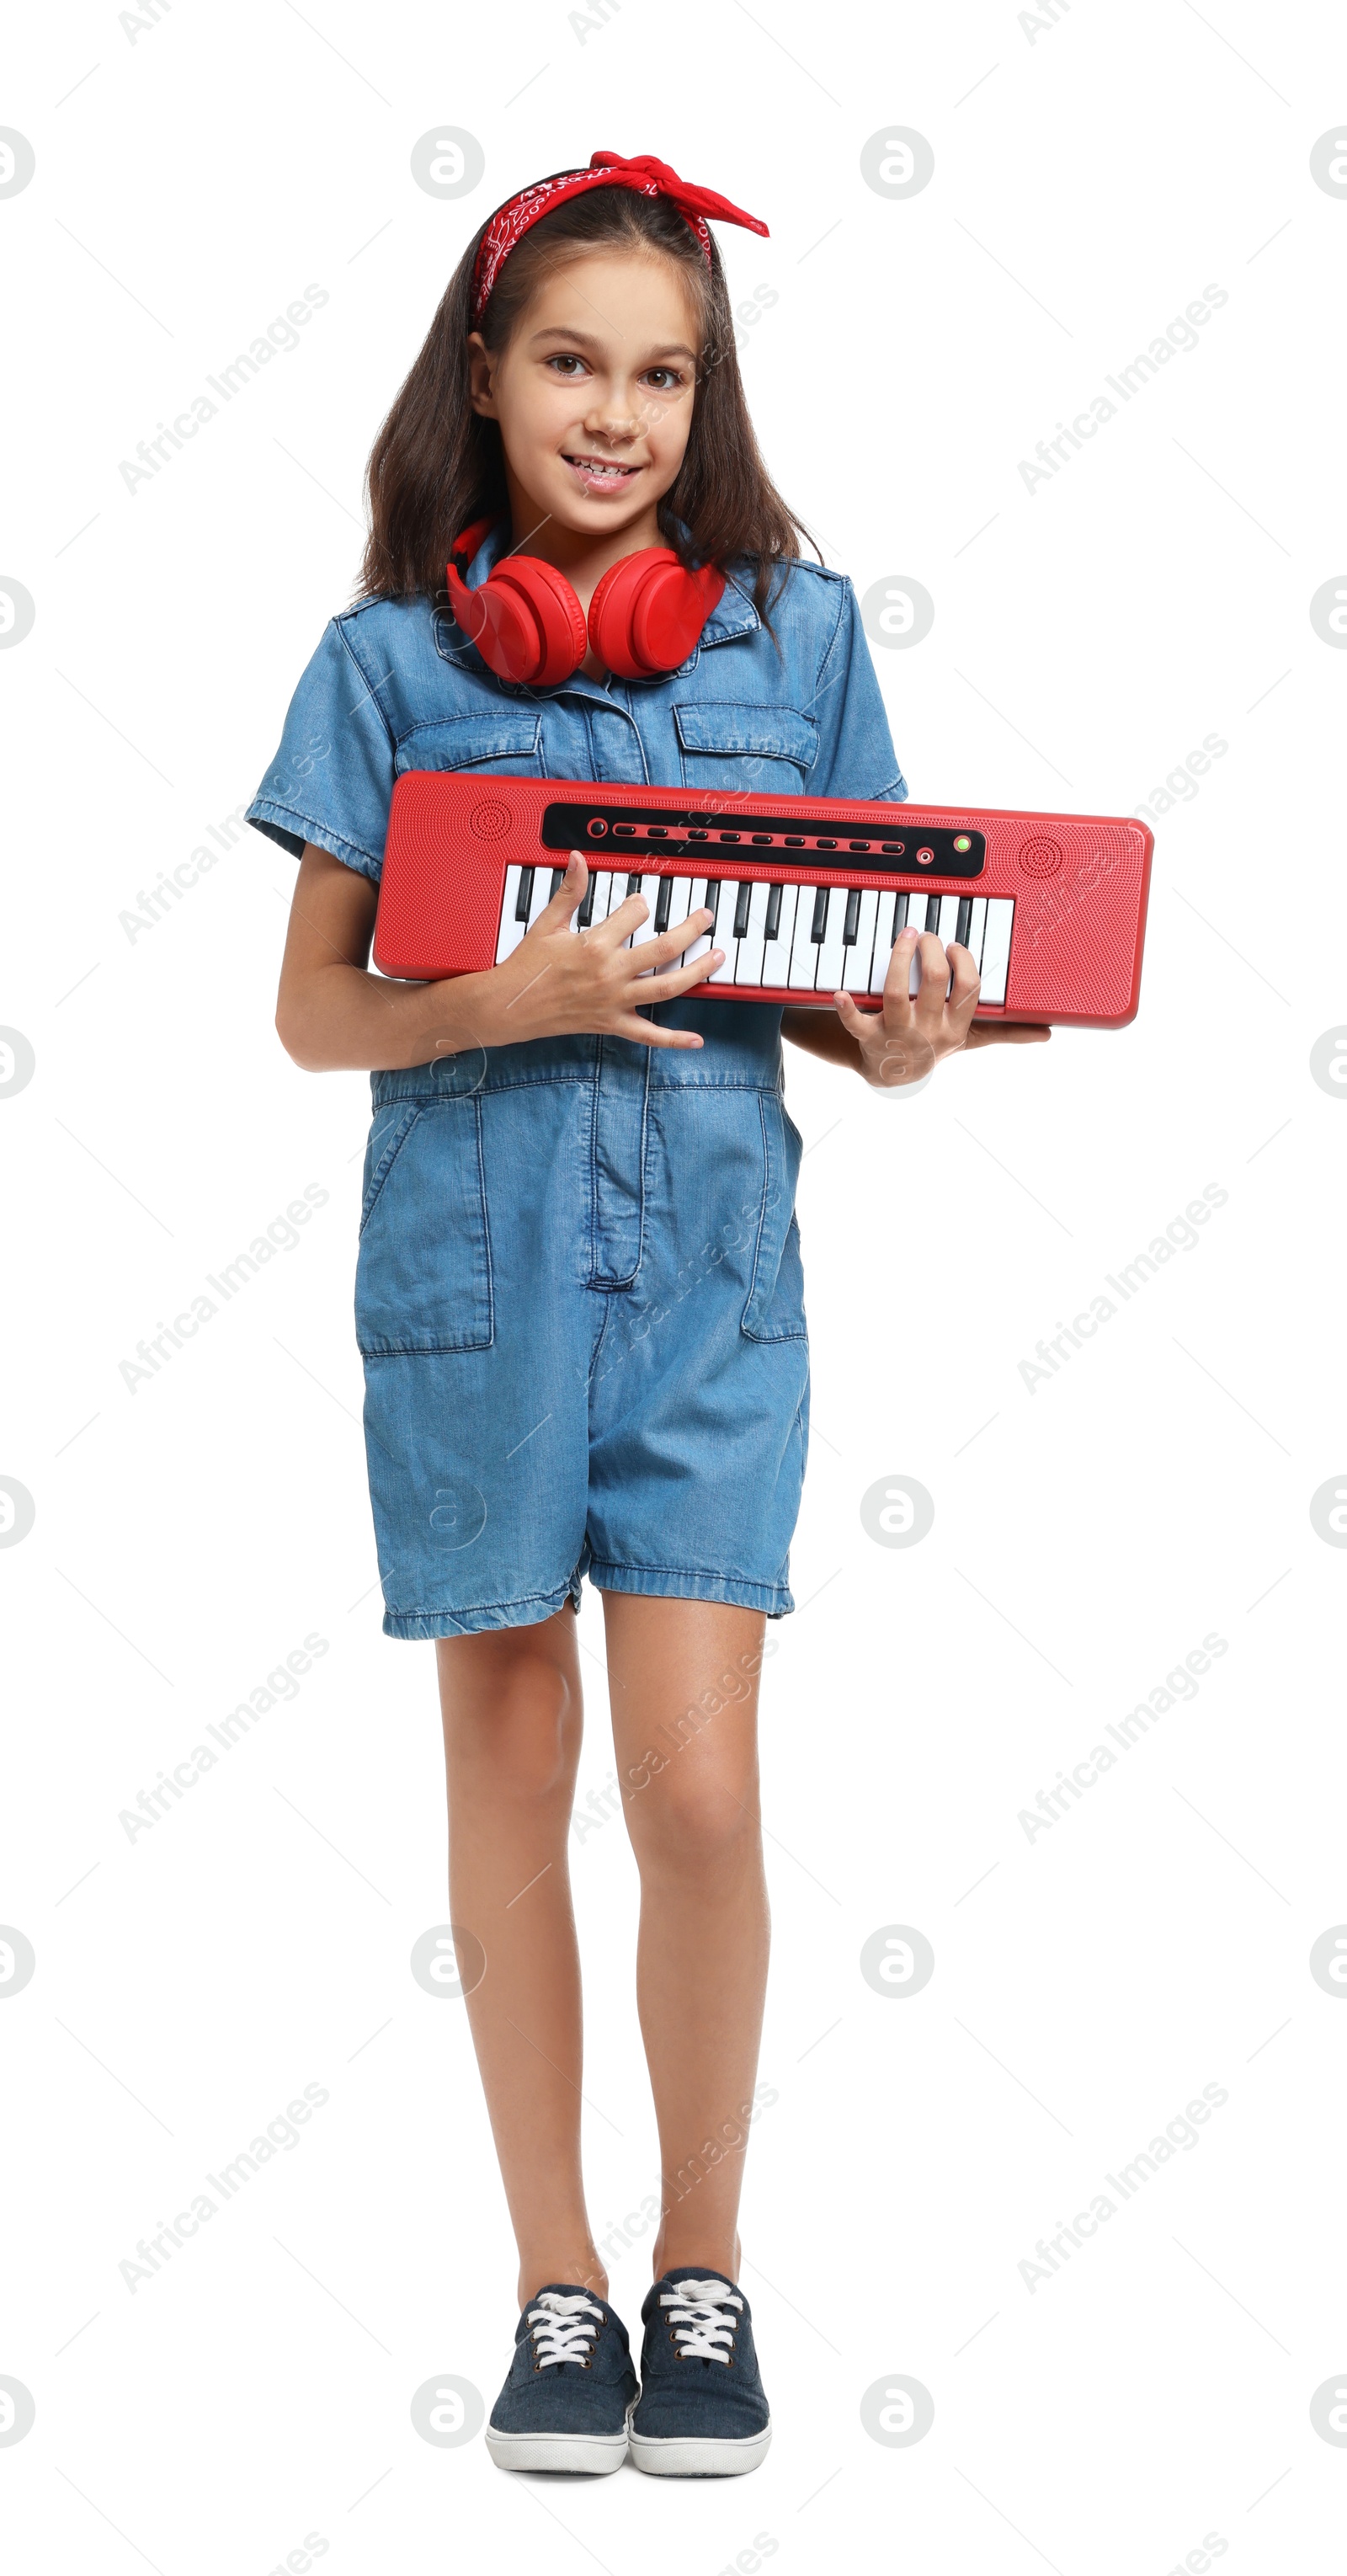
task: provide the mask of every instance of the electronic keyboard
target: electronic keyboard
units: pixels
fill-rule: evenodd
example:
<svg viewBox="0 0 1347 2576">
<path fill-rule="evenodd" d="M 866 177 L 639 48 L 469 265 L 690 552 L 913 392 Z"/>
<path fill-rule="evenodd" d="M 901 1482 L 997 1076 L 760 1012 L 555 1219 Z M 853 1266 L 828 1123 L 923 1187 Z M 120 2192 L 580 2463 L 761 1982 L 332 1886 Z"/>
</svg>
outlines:
<svg viewBox="0 0 1347 2576">
<path fill-rule="evenodd" d="M 411 772 L 399 776 L 393 792 L 373 946 L 375 964 L 387 975 L 426 981 L 486 969 L 510 956 L 556 891 L 572 848 L 583 854 L 592 873 L 573 929 L 603 921 L 632 892 L 645 896 L 649 914 L 626 943 L 634 948 L 707 905 L 715 924 L 684 951 L 685 963 L 720 946 L 724 962 L 690 992 L 697 997 L 829 1008 L 836 989 L 878 1009 L 894 939 L 912 925 L 971 950 L 982 981 L 975 1017 L 1120 1027 L 1136 1015 L 1153 837 L 1139 819 L 727 794 L 455 772 Z M 915 956 L 910 990 L 921 980 Z"/>
</svg>

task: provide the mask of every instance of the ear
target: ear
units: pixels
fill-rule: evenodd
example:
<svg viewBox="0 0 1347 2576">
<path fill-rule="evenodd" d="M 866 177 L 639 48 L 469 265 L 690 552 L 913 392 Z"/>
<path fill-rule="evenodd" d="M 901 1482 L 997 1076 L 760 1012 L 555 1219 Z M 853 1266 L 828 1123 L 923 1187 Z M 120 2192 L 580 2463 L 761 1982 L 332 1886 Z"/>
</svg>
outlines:
<svg viewBox="0 0 1347 2576">
<path fill-rule="evenodd" d="M 472 408 L 481 416 L 497 418 L 497 409 L 494 388 L 496 361 L 488 350 L 480 333 L 472 332 L 467 340 Z"/>
</svg>

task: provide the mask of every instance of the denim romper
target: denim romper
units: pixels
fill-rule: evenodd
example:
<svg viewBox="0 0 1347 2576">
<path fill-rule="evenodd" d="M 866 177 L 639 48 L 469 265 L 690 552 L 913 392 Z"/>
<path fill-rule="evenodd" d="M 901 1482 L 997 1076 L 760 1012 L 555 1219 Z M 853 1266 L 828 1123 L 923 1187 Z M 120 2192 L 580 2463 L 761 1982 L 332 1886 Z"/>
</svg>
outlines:
<svg viewBox="0 0 1347 2576">
<path fill-rule="evenodd" d="M 701 1051 L 653 1050 L 614 1036 L 563 1036 L 473 1051 L 373 1077 L 354 1306 L 366 1381 L 367 1461 L 388 1635 L 423 1639 L 535 1623 L 577 1598 L 585 1570 L 599 1589 L 738 1604 L 777 1618 L 795 1607 L 786 1580 L 808 1442 L 808 1351 L 794 1195 L 802 1142 L 783 1105 L 779 1006 L 682 1000 L 656 1007 L 655 1020 L 703 1032 Z M 774 595 L 771 635 L 753 606 L 751 570 L 737 566 L 693 653 L 677 671 L 641 683 L 576 676 L 550 689 L 502 682 L 430 601 L 370 602 L 333 619 L 300 681 L 248 820 L 297 857 L 309 841 L 377 881 L 394 781 L 403 771 L 440 769 L 751 793 L 902 800 L 906 795 L 850 581 L 800 561 Z M 469 579 L 483 580 L 506 540 L 499 530 L 479 552 Z"/>
</svg>

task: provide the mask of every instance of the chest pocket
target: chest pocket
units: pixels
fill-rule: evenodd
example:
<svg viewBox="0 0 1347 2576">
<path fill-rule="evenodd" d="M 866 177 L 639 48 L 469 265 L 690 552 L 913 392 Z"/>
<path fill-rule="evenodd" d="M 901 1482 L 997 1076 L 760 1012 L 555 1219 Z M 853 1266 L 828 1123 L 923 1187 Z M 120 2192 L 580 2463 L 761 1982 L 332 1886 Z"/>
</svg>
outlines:
<svg viewBox="0 0 1347 2576">
<path fill-rule="evenodd" d="M 738 702 L 707 701 L 673 707 L 680 745 L 682 782 L 690 786 L 767 795 L 804 793 L 817 755 L 819 727 L 813 719 L 790 708 Z"/>
<path fill-rule="evenodd" d="M 503 706 L 415 725 L 398 740 L 395 755 L 395 772 L 472 770 L 477 773 L 541 777 L 541 717 L 526 706 Z"/>
</svg>

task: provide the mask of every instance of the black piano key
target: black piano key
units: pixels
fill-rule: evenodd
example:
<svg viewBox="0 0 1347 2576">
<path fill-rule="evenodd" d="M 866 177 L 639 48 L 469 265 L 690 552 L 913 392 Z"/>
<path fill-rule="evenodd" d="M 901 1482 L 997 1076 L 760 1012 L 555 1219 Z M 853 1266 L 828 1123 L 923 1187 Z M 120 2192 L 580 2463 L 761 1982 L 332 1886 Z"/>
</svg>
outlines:
<svg viewBox="0 0 1347 2576">
<path fill-rule="evenodd" d="M 765 940 L 775 940 L 779 934 L 783 887 L 780 883 L 773 883 L 770 888 L 767 902 L 764 934 Z"/>
<path fill-rule="evenodd" d="M 971 923 L 972 897 L 959 898 L 955 937 L 957 943 L 967 947 Z"/>
<path fill-rule="evenodd" d="M 588 884 L 577 915 L 577 924 L 580 929 L 588 928 L 592 922 L 597 884 L 596 875 L 591 871 Z"/>
<path fill-rule="evenodd" d="M 565 870 L 554 868 L 551 873 L 551 879 L 549 891 L 549 901 L 554 898 L 561 885 Z"/>
<path fill-rule="evenodd" d="M 925 929 L 929 932 L 938 932 L 941 901 L 940 895 L 932 894 L 926 898 Z"/>
<path fill-rule="evenodd" d="M 816 889 L 810 935 L 811 941 L 817 944 L 822 943 L 826 934 L 830 890 L 827 886 Z"/>
<path fill-rule="evenodd" d="M 720 881 L 708 880 L 705 893 L 705 907 L 710 911 L 711 919 L 706 934 L 710 939 L 714 940 L 721 885 Z"/>
<path fill-rule="evenodd" d="M 858 926 L 861 896 L 861 889 L 852 889 L 848 891 L 843 932 L 843 945 L 855 944 L 858 936 Z"/>
<path fill-rule="evenodd" d="M 911 898 L 907 892 L 899 892 L 896 897 L 893 921 L 893 942 L 904 928 L 910 926 L 908 917 Z"/>
<path fill-rule="evenodd" d="M 665 876 L 660 879 L 655 912 L 655 929 L 658 934 L 668 929 L 672 898 L 673 882 L 672 877 Z"/>
<path fill-rule="evenodd" d="M 535 872 L 532 867 L 524 867 L 521 871 L 515 911 L 515 920 L 527 923 L 531 907 Z"/>
<path fill-rule="evenodd" d="M 742 940 L 747 936 L 749 923 L 749 911 L 752 892 L 752 881 L 742 881 L 739 887 L 734 916 L 734 935 L 737 940 Z"/>
<path fill-rule="evenodd" d="M 627 880 L 626 893 L 628 897 L 639 894 L 641 889 L 641 873 L 630 874 Z"/>
</svg>

